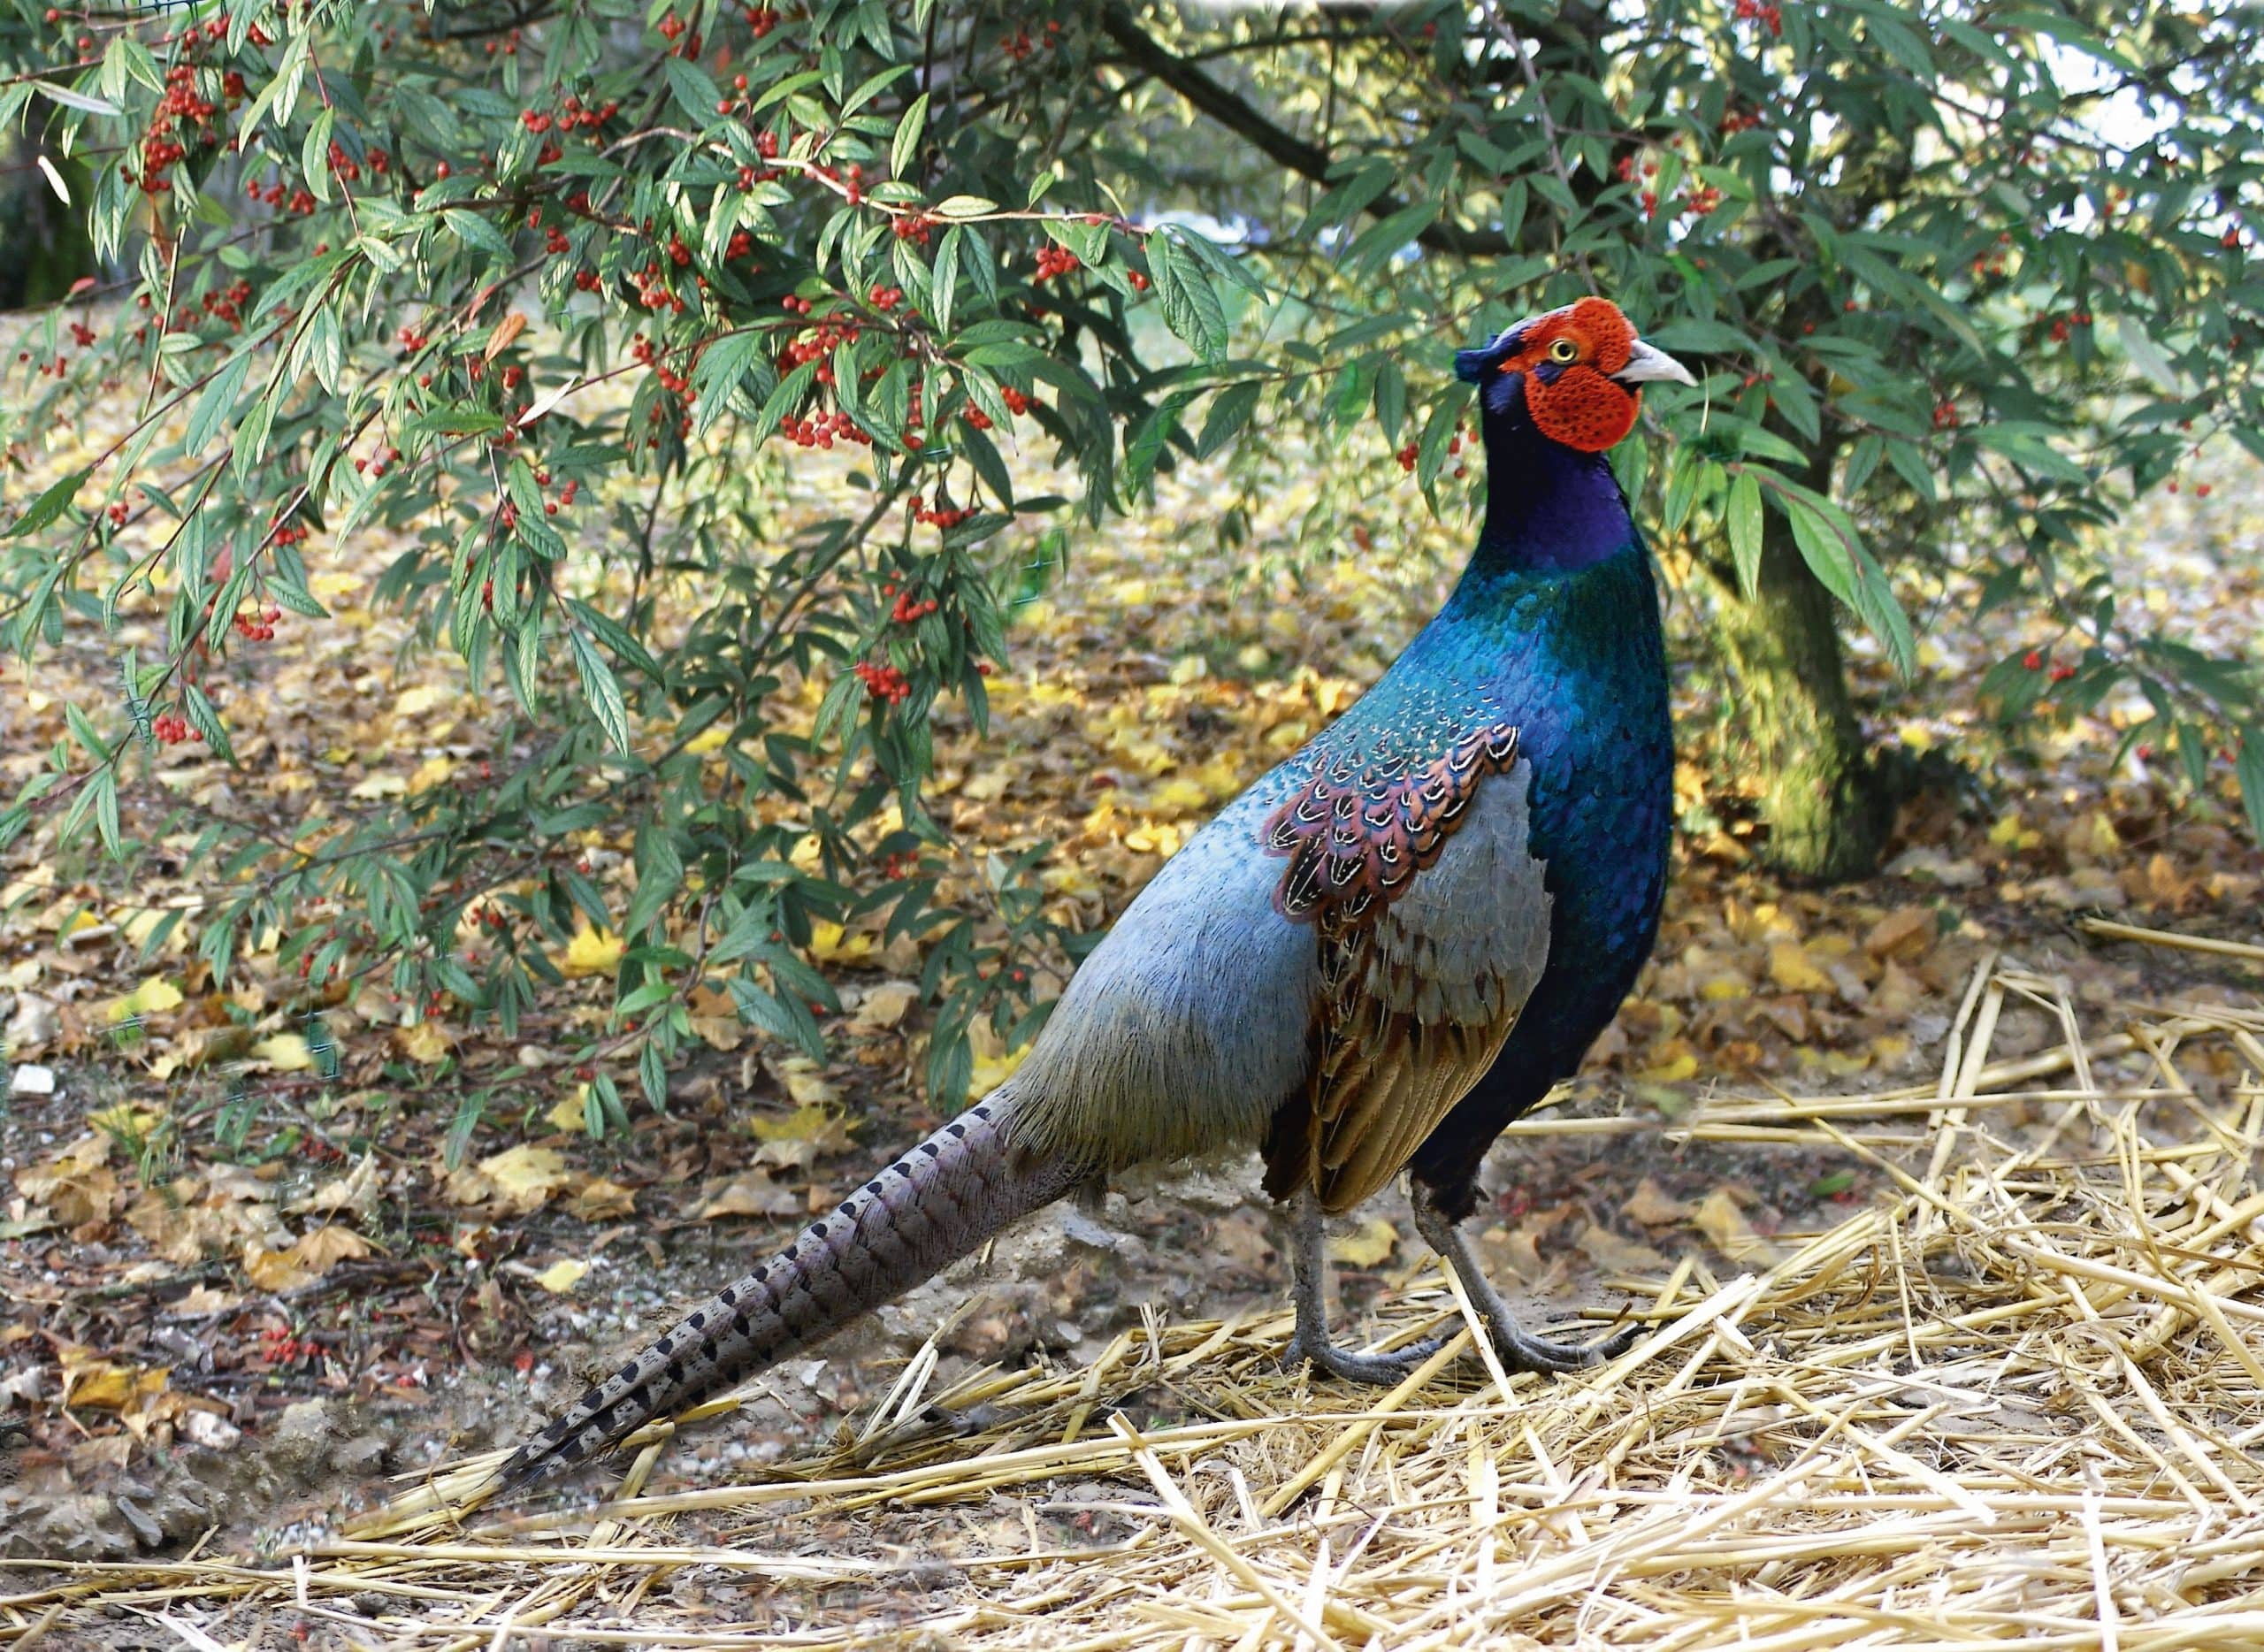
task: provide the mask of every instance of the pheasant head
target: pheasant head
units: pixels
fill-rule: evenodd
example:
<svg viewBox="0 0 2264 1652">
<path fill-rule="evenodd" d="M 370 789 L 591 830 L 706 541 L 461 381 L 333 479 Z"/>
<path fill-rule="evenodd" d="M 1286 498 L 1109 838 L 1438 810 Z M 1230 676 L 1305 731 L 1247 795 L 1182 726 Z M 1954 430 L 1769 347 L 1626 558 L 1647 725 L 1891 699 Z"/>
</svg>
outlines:
<svg viewBox="0 0 2264 1652">
<path fill-rule="evenodd" d="M 1697 382 L 1681 363 L 1641 340 L 1621 310 L 1606 299 L 1592 296 L 1520 322 L 1482 348 L 1461 351 L 1456 359 L 1458 377 L 1478 386 L 1487 423 L 1527 427 L 1552 442 L 1584 453 L 1601 453 L 1625 439 L 1637 420 L 1642 384 L 1664 380 L 1689 385 Z"/>
</svg>

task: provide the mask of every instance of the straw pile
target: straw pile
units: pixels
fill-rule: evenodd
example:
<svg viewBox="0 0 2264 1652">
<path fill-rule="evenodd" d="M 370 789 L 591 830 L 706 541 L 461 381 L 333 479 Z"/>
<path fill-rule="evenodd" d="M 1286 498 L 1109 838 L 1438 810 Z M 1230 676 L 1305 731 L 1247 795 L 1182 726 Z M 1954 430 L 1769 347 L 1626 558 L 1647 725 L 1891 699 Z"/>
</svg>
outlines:
<svg viewBox="0 0 2264 1652">
<path fill-rule="evenodd" d="M 354 1536 L 264 1565 L 212 1561 L 51 1571 L 46 1587 L 0 1600 L 0 1643 L 23 1645 L 48 1626 L 113 1638 L 123 1611 L 195 1647 L 274 1641 L 278 1625 L 304 1621 L 315 1644 L 474 1649 L 510 1646 L 1309 1648 L 1557 1646 L 1788 1651 L 1814 1647 L 2264 1648 L 2264 1472 L 2248 1448 L 2264 1434 L 2264 1193 L 2254 1167 L 2264 1111 L 2264 1008 L 2125 1006 L 2088 1042 L 2064 983 L 1992 960 L 1965 994 L 1939 1082 L 1916 1094 L 1707 1104 L 1676 1127 L 1709 1140 L 1833 1143 L 1900 1190 L 1825 1232 L 1758 1248 L 1730 1278 L 1692 1258 L 1663 1281 L 1627 1281 L 1648 1332 L 1624 1358 L 1574 1379 L 1457 1375 L 1468 1327 L 1398 1389 L 1359 1403 L 1277 1371 L 1288 1318 L 1143 1327 L 1082 1372 L 987 1373 L 937 1394 L 931 1345 L 854 1442 L 759 1483 L 666 1497 L 640 1495 L 667 1432 L 646 1442 L 617 1500 L 596 1512 L 481 1521 L 471 1500 L 485 1464 L 413 1492 Z M 1990 1058 L 2000 1010 L 2036 1004 L 2064 1029 L 2061 1044 L 2017 1062 Z M 1393 1325 L 1405 1337 L 1467 1313 L 1444 1284 L 1404 1294 Z M 993 1407 L 995 1426 L 967 1439 L 922 1432 L 933 1404 Z M 1659 1128 L 1636 1120 L 1539 1119 L 1520 1130 Z M 1142 1428 L 1164 1398 L 1184 1422 Z"/>
</svg>

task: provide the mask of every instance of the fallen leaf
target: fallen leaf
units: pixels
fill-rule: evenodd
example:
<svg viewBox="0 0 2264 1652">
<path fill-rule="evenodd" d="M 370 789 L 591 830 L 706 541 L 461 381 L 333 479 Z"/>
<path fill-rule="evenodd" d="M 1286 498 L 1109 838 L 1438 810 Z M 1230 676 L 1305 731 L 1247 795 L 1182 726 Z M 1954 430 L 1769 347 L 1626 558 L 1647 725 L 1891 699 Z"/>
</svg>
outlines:
<svg viewBox="0 0 2264 1652">
<path fill-rule="evenodd" d="M 1027 1057 L 1030 1045 L 1026 1044 L 1014 1049 L 990 1056 L 977 1056 L 973 1064 L 968 1091 L 970 1100 L 979 1101 L 1011 1076 Z"/>
<path fill-rule="evenodd" d="M 1668 1226 L 1688 1220 L 1694 1212 L 1695 1207 L 1665 1194 L 1652 1178 L 1646 1176 L 1640 1182 L 1634 1193 L 1621 1207 L 1621 1213 L 1638 1224 L 1647 1227 Z"/>
<path fill-rule="evenodd" d="M 312 1070 L 316 1064 L 306 1038 L 298 1033 L 284 1033 L 259 1041 L 252 1046 L 250 1053 L 254 1060 L 277 1071 Z"/>
<path fill-rule="evenodd" d="M 755 1162 L 791 1169 L 805 1169 L 819 1158 L 844 1152 L 853 1145 L 843 1116 L 827 1105 L 810 1103 L 783 1117 L 757 1115 L 750 1127 L 761 1143 L 754 1154 Z"/>
<path fill-rule="evenodd" d="M 180 1006 L 184 1000 L 181 990 L 166 978 L 153 976 L 144 981 L 130 993 L 111 1002 L 108 1011 L 109 1019 L 114 1022 L 168 1012 Z"/>
<path fill-rule="evenodd" d="M 288 1214 L 316 1212 L 331 1215 L 348 1211 L 364 1216 L 375 1208 L 379 1196 L 379 1167 L 374 1153 L 364 1156 L 347 1174 L 321 1184 L 314 1191 L 285 1207 Z"/>
<path fill-rule="evenodd" d="M 712 1220 L 725 1217 L 795 1215 L 803 1210 L 802 1203 L 787 1189 L 774 1181 L 766 1171 L 757 1169 L 743 1173 L 730 1181 L 696 1212 L 696 1220 Z"/>
<path fill-rule="evenodd" d="M 1771 979 L 1781 990 L 1791 992 L 1829 991 L 1832 984 L 1828 977 L 1809 957 L 1806 949 L 1797 940 L 1781 940 L 1770 946 L 1769 973 Z"/>
<path fill-rule="evenodd" d="M 402 1051 L 419 1065 L 435 1065 L 447 1057 L 453 1047 L 453 1039 L 436 1021 L 424 1020 L 409 1028 L 398 1029 L 395 1036 Z"/>
<path fill-rule="evenodd" d="M 1665 1257 L 1648 1245 L 1625 1237 L 1600 1224 L 1591 1222 L 1584 1228 L 1578 1242 L 1582 1250 L 1600 1267 L 1610 1273 L 1626 1274 L 1656 1274 L 1668 1272 L 1672 1266 Z"/>
<path fill-rule="evenodd" d="M 1397 1249 L 1400 1235 L 1390 1220 L 1378 1216 L 1370 1218 L 1352 1232 L 1331 1237 L 1327 1245 L 1329 1257 L 1339 1265 L 1363 1269 L 1374 1269 L 1390 1258 Z"/>
<path fill-rule="evenodd" d="M 571 1292 L 589 1270 L 589 1263 L 572 1259 L 562 1259 L 532 1276 L 534 1282 L 554 1295 L 564 1295 Z"/>
<path fill-rule="evenodd" d="M 477 1170 L 491 1182 L 501 1198 L 524 1214 L 540 1207 L 555 1193 L 572 1179 L 561 1153 L 551 1148 L 523 1143 L 478 1161 Z"/>
<path fill-rule="evenodd" d="M 901 1022 L 920 995 L 917 984 L 909 981 L 893 980 L 882 982 L 866 990 L 850 1024 L 853 1032 L 876 1033 L 894 1029 Z"/>
<path fill-rule="evenodd" d="M 634 1215 L 634 1193 L 631 1189 L 605 1178 L 593 1176 L 580 1185 L 567 1202 L 566 1210 L 578 1220 L 590 1222 L 622 1220 Z"/>
<path fill-rule="evenodd" d="M 627 947 L 624 939 L 608 931 L 600 931 L 585 925 L 571 936 L 560 966 L 568 975 L 585 975 L 614 973 Z"/>
<path fill-rule="evenodd" d="M 803 1108 L 823 1108 L 837 1101 L 838 1091 L 824 1076 L 822 1065 L 806 1057 L 787 1057 L 769 1062 L 770 1069 L 792 1099 Z M 764 1133 L 779 1121 L 757 1119 L 753 1127 L 758 1136 L 775 1140 Z"/>
<path fill-rule="evenodd" d="M 1717 1189 L 1702 1202 L 1694 1218 L 1694 1225 L 1725 1258 L 1735 1263 L 1770 1263 L 1778 1259 L 1778 1247 L 1753 1229 L 1727 1189 Z"/>
</svg>

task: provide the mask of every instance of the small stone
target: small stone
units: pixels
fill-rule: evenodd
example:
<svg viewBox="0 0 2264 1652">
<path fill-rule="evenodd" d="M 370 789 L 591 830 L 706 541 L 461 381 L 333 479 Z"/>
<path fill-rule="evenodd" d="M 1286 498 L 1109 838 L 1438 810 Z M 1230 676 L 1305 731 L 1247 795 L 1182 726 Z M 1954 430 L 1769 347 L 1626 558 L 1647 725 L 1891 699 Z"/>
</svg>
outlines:
<svg viewBox="0 0 2264 1652">
<path fill-rule="evenodd" d="M 51 1067 L 27 1063 L 11 1069 L 8 1091 L 12 1095 L 53 1096 L 57 1088 L 56 1075 Z"/>
<path fill-rule="evenodd" d="M 182 1425 L 183 1432 L 191 1443 L 203 1449 L 218 1451 L 231 1449 L 242 1439 L 241 1431 L 226 1419 L 209 1411 L 192 1410 L 187 1413 Z"/>
</svg>

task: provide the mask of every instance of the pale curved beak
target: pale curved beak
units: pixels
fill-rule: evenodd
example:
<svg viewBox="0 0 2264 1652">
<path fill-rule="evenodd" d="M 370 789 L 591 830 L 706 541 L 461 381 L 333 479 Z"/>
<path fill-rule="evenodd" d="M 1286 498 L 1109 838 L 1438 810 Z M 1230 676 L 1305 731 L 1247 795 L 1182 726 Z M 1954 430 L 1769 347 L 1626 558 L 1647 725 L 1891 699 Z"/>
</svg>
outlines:
<svg viewBox="0 0 2264 1652">
<path fill-rule="evenodd" d="M 1698 382 L 1687 367 L 1661 350 L 1640 340 L 1633 344 L 1627 363 L 1610 378 L 1625 386 L 1663 381 L 1694 386 Z"/>
</svg>

